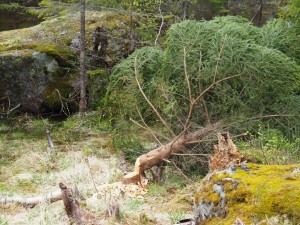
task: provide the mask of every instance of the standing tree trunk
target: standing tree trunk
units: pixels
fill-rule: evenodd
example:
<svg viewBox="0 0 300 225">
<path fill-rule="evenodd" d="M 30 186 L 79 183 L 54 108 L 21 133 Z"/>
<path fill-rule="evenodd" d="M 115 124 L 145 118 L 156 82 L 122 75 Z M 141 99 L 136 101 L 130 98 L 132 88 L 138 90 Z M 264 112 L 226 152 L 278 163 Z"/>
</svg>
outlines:
<svg viewBox="0 0 300 225">
<path fill-rule="evenodd" d="M 260 0 L 260 4 L 259 15 L 259 19 L 258 24 L 261 28 L 263 21 L 263 0 Z"/>
<path fill-rule="evenodd" d="M 87 77 L 85 65 L 85 0 L 80 0 L 81 7 L 80 12 L 80 96 L 79 113 L 82 114 L 86 112 L 87 110 L 87 97 L 86 95 Z"/>
</svg>

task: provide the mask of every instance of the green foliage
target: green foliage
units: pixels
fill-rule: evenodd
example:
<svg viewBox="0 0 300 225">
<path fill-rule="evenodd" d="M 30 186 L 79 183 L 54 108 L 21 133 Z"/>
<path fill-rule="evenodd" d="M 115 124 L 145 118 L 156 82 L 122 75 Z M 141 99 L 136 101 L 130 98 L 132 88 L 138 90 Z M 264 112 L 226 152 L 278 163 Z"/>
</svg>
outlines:
<svg viewBox="0 0 300 225">
<path fill-rule="evenodd" d="M 71 63 L 76 60 L 75 54 L 69 47 L 62 45 L 47 43 L 40 43 L 34 48 L 38 51 L 42 53 L 45 53 L 55 58 L 61 67 L 62 66 L 72 66 Z"/>
<path fill-rule="evenodd" d="M 0 10 L 3 11 L 10 11 L 14 12 L 18 10 L 21 11 L 23 11 L 24 13 L 25 9 L 25 8 L 16 3 L 12 3 L 10 4 L 0 4 Z"/>
<path fill-rule="evenodd" d="M 172 25 L 168 32 L 168 39 L 166 45 L 166 49 L 163 53 L 159 49 L 147 47 L 138 50 L 114 68 L 108 90 L 108 100 L 112 107 L 112 111 L 121 117 L 127 119 L 131 117 L 139 121 L 138 111 L 146 121 L 155 122 L 157 118 L 153 111 L 139 90 L 136 79 L 137 78 L 146 96 L 175 129 L 181 129 L 178 119 L 184 121 L 188 114 L 190 104 L 188 84 L 185 76 L 184 59 L 184 49 L 186 49 L 186 70 L 190 85 L 192 96 L 195 100 L 202 90 L 207 90 L 200 99 L 201 103 L 195 106 L 191 123 L 195 125 L 202 125 L 209 121 L 235 121 L 259 115 L 281 114 L 283 108 L 294 110 L 286 113 L 296 116 L 295 124 L 298 120 L 299 106 L 293 109 L 288 106 L 296 105 L 294 96 L 299 88 L 299 69 L 296 64 L 287 54 L 292 55 L 291 49 L 281 46 L 276 50 L 274 45 L 266 46 L 264 39 L 269 28 L 260 29 L 252 25 L 245 19 L 237 17 L 220 17 L 210 21 L 197 22 L 192 20 Z M 286 126 L 286 121 L 282 121 L 275 126 L 282 127 Z M 279 42 L 274 36 L 273 43 Z M 277 35 L 279 40 L 285 36 Z"/>
<path fill-rule="evenodd" d="M 81 114 L 76 114 L 69 118 L 63 122 L 63 128 L 67 130 L 74 130 L 83 129 L 81 130 L 88 129 L 104 129 L 105 125 L 106 127 L 105 123 L 102 123 L 102 115 L 97 112 L 91 112 L 83 116 L 79 115 Z"/>
<path fill-rule="evenodd" d="M 277 49 L 284 53 L 290 57 L 296 60 L 299 65 L 300 61 L 300 46 L 299 44 L 300 38 L 297 34 L 296 29 L 292 28 L 294 27 L 289 26 L 287 22 L 281 19 L 275 19 L 268 21 L 260 30 L 260 36 L 258 36 L 257 42 L 261 45 L 266 47 L 271 48 Z"/>
<path fill-rule="evenodd" d="M 163 185 L 156 183 L 151 184 L 148 188 L 148 195 L 151 196 L 160 196 L 166 194 L 167 194 L 166 186 L 161 186 Z"/>
<path fill-rule="evenodd" d="M 106 87 L 108 82 L 108 78 L 107 71 L 106 71 L 102 69 L 98 69 L 96 70 L 92 70 L 88 71 L 88 93 L 89 97 L 88 100 L 88 108 L 91 110 L 96 110 L 101 104 L 101 100 L 102 100 L 100 96 L 104 96 L 106 91 Z"/>
<path fill-rule="evenodd" d="M 0 219 L 0 224 L 3 225 L 8 225 L 8 220 L 4 217 L 1 216 Z"/>
<path fill-rule="evenodd" d="M 295 136 L 293 140 L 289 140 L 283 135 L 281 131 L 274 129 L 269 128 L 271 127 L 264 128 L 260 125 L 255 136 L 250 134 L 250 140 L 246 142 L 241 142 L 239 145 L 243 155 L 248 159 L 258 162 L 261 162 L 265 164 L 290 164 L 294 163 L 299 162 L 300 158 L 299 154 L 300 146 L 300 138 Z"/>
<path fill-rule="evenodd" d="M 283 1 L 285 4 L 284 8 L 283 6 L 280 14 L 284 19 L 290 22 L 293 27 L 297 30 L 298 34 L 300 33 L 300 1 L 298 0 L 290 0 L 288 2 L 287 0 Z"/>
<path fill-rule="evenodd" d="M 144 99 L 139 90 L 134 76 L 136 75 L 144 89 L 148 97 L 150 96 L 154 98 L 160 94 L 155 89 L 157 76 L 156 78 L 157 71 L 161 64 L 162 54 L 160 50 L 152 47 L 146 47 L 136 51 L 130 56 L 115 67 L 112 73 L 106 100 L 107 104 L 111 106 L 111 110 L 114 115 L 119 115 L 124 118 L 134 117 L 134 118 L 138 117 L 137 108 L 142 112 L 145 117 L 152 117 L 152 112 L 147 105 L 144 104 Z"/>
<path fill-rule="evenodd" d="M 172 223 L 173 224 L 174 224 L 183 219 L 184 219 L 185 213 L 186 212 L 182 211 L 178 210 L 179 211 L 171 211 L 167 214 L 169 214 L 168 216 Z"/>
<path fill-rule="evenodd" d="M 119 149 L 124 153 L 125 159 L 129 161 L 129 162 L 133 162 L 137 159 L 136 158 L 148 151 L 144 148 L 139 137 L 137 133 L 129 127 L 129 129 L 127 124 L 121 123 L 119 122 L 117 128 L 113 131 L 112 138 L 112 146 L 117 149 Z"/>
<path fill-rule="evenodd" d="M 61 15 L 66 9 L 66 6 L 61 4 L 58 4 L 60 3 L 55 1 L 49 0 L 42 0 L 39 4 L 42 8 L 39 15 L 42 18 L 49 18 L 55 16 Z"/>
<path fill-rule="evenodd" d="M 134 199 L 136 198 L 132 199 L 128 204 L 127 202 L 126 208 L 129 210 L 136 211 L 134 210 L 139 210 L 142 205 L 144 204 L 144 200 L 142 199 Z"/>
</svg>

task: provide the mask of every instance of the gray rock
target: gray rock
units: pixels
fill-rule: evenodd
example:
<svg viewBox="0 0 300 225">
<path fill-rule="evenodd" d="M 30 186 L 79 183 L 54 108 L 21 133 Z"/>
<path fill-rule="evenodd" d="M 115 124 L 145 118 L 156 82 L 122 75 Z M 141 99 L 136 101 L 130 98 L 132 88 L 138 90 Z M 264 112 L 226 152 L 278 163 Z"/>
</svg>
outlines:
<svg viewBox="0 0 300 225">
<path fill-rule="evenodd" d="M 22 111 L 37 113 L 39 113 L 42 105 L 46 105 L 45 102 L 47 95 L 50 89 L 49 88 L 56 80 L 56 78 L 61 71 L 57 61 L 52 57 L 44 53 L 40 53 L 32 50 L 24 49 L 26 50 L 18 50 L 8 51 L 0 53 L 0 97 L 3 101 L 1 106 L 5 108 L 5 99 L 10 102 L 10 108 L 20 104 Z"/>
<path fill-rule="evenodd" d="M 293 170 L 292 173 L 295 174 L 300 172 L 300 168 L 297 168 Z"/>
</svg>

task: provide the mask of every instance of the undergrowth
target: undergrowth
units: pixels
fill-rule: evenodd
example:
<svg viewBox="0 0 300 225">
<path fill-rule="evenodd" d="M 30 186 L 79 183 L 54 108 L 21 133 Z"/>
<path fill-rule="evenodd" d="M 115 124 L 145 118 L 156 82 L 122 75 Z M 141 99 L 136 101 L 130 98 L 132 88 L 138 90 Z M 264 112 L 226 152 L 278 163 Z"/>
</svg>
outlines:
<svg viewBox="0 0 300 225">
<path fill-rule="evenodd" d="M 291 164 L 300 162 L 300 157 L 299 153 L 300 149 L 300 138 L 295 136 L 293 138 L 289 139 L 285 136 L 283 134 L 280 130 L 272 129 L 268 126 L 264 127 L 260 124 L 255 135 L 248 132 L 248 141 L 239 141 L 238 145 L 243 155 L 249 160 L 257 163 L 270 164 Z"/>
</svg>

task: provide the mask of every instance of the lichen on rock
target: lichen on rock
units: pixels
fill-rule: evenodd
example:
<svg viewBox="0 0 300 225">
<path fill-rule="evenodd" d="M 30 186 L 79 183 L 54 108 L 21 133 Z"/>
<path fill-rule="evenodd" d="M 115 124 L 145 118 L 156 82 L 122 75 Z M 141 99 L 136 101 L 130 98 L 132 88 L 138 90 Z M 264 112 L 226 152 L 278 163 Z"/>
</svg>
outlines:
<svg viewBox="0 0 300 225">
<path fill-rule="evenodd" d="M 236 173 L 226 173 L 226 170 L 214 172 L 208 175 L 200 185 L 199 189 L 195 195 L 195 203 L 194 207 L 195 221 L 199 224 L 213 225 L 220 223 L 226 225 L 231 225 L 236 223 L 237 218 L 245 224 L 268 224 L 267 218 L 271 221 L 278 221 L 278 225 L 283 221 L 287 224 L 297 224 L 300 220 L 300 178 L 298 174 L 299 165 L 266 165 L 248 164 L 246 170 L 244 166 L 237 166 Z"/>
</svg>

